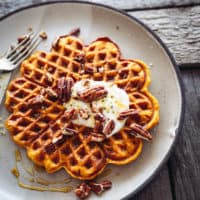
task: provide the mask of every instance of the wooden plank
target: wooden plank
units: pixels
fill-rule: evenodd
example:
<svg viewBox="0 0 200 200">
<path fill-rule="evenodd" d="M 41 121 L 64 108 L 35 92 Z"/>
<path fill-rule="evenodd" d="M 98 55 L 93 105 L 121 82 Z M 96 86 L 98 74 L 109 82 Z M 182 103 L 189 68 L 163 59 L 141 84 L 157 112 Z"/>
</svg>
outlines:
<svg viewBox="0 0 200 200">
<path fill-rule="evenodd" d="M 171 9 L 163 9 L 159 10 L 143 11 L 129 12 L 131 15 L 136 17 L 148 25 L 151 29 L 155 31 L 169 48 L 173 55 L 174 55 L 175 59 L 178 64 L 185 63 L 200 63 L 200 53 L 199 49 L 200 45 L 200 6 L 196 6 L 194 7 L 190 7 L 179 9 L 175 8 Z"/>
<path fill-rule="evenodd" d="M 129 14 L 136 17 L 142 21 L 146 24 L 153 30 L 157 33 L 164 42 L 167 45 L 174 56 L 177 63 L 180 64 L 192 63 L 192 64 L 196 63 L 200 63 L 200 53 L 199 49 L 200 45 L 200 30 L 199 26 L 200 22 L 200 6 L 196 6 L 194 7 L 189 7 L 180 9 L 176 8 L 156 10 L 141 11 L 129 12 Z M 22 0 L 16 1 L 6 0 L 0 4 L 0 17 L 8 12 L 21 6 L 29 5 L 33 3 L 39 2 L 42 0 Z M 185 0 L 181 2 L 186 2 Z"/>
<path fill-rule="evenodd" d="M 178 200 L 195 200 L 200 199 L 199 189 L 200 185 L 200 137 L 199 133 L 200 127 L 200 69 L 194 69 L 192 70 L 186 70 L 182 71 L 182 75 L 185 86 L 186 103 L 185 108 L 186 108 L 185 113 L 185 117 L 183 129 L 179 136 L 173 155 L 171 156 L 169 164 L 174 191 L 175 199 Z"/>
<path fill-rule="evenodd" d="M 111 6 L 115 7 L 115 8 L 128 10 L 137 9 L 147 9 L 165 7 L 187 6 L 190 5 L 198 5 L 200 4 L 199 0 L 153 0 L 88 0 L 86 1 L 93 2 L 100 3 Z M 5 0 L 0 4 L 0 8 L 1 6 L 5 8 L 3 12 L 4 12 L 4 14 L 15 8 L 31 4 L 32 3 L 46 2 L 50 0 Z M 85 1 L 86 0 L 79 0 L 81 1 Z"/>
<path fill-rule="evenodd" d="M 172 196 L 170 182 L 169 177 L 167 164 L 161 170 L 157 176 L 153 179 L 151 183 L 150 183 L 141 191 L 134 197 L 133 197 L 128 200 L 156 200 L 160 199 L 165 200 L 171 200 L 173 199 Z"/>
<path fill-rule="evenodd" d="M 184 6 L 193 5 L 197 5 L 200 3 L 199 0 L 158 0 L 160 1 L 156 0 L 89 0 L 92 2 L 102 3 L 103 4 L 116 7 L 116 8 L 121 9 L 129 10 L 136 9 L 145 9 L 165 7 L 169 7 Z"/>
</svg>

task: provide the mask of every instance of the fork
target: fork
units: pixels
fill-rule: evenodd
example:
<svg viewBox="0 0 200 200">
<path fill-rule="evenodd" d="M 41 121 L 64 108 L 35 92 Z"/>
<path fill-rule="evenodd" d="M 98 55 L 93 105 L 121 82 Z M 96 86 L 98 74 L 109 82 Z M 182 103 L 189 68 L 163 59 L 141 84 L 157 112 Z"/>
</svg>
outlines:
<svg viewBox="0 0 200 200">
<path fill-rule="evenodd" d="M 33 50 L 38 46 L 42 39 L 39 33 L 35 33 L 31 32 L 29 34 L 25 35 L 23 39 L 18 43 L 18 45 L 13 48 L 9 48 L 2 58 L 0 58 L 0 71 L 11 71 L 18 67 L 21 62 L 29 55 L 30 55 Z"/>
</svg>

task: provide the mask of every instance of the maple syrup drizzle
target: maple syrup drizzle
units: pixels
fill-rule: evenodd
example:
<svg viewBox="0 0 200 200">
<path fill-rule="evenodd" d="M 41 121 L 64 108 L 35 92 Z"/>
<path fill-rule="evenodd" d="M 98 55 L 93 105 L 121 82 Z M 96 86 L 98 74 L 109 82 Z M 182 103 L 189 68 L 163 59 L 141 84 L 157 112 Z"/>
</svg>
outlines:
<svg viewBox="0 0 200 200">
<path fill-rule="evenodd" d="M 32 190 L 41 191 L 61 192 L 67 193 L 73 190 L 73 186 L 69 185 L 70 186 L 60 187 L 50 187 L 46 188 L 42 187 L 29 185 L 24 183 L 20 181 L 19 176 L 20 178 L 20 173 L 17 166 L 17 162 L 21 162 L 24 169 L 29 175 L 33 176 L 32 178 L 22 177 L 24 178 L 30 182 L 34 182 L 45 186 L 48 186 L 52 184 L 60 184 L 64 183 L 66 184 L 71 182 L 72 180 L 73 179 L 69 178 L 59 181 L 49 181 L 44 179 L 40 177 L 35 177 L 35 169 L 34 167 L 30 168 L 25 167 L 24 163 L 23 162 L 21 153 L 18 148 L 16 151 L 15 149 L 15 167 L 11 169 L 11 173 L 16 177 L 18 185 L 23 188 Z"/>
</svg>

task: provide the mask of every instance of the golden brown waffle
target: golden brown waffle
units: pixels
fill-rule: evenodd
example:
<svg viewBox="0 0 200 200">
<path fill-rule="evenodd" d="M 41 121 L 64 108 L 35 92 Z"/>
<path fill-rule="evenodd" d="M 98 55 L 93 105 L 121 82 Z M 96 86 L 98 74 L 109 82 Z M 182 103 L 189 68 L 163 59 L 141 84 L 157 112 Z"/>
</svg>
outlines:
<svg viewBox="0 0 200 200">
<path fill-rule="evenodd" d="M 101 173 L 108 163 L 120 165 L 126 164 L 136 159 L 142 151 L 143 141 L 130 134 L 130 124 L 136 123 L 148 130 L 156 125 L 159 119 L 158 112 L 159 108 L 157 100 L 151 95 L 147 88 L 150 82 L 150 76 L 148 68 L 142 61 L 122 59 L 119 47 L 108 38 L 100 38 L 85 47 L 81 40 L 72 36 L 62 36 L 54 43 L 50 52 L 48 53 L 41 51 L 35 53 L 22 63 L 21 68 L 21 73 L 22 77 L 12 81 L 8 87 L 5 104 L 7 109 L 12 112 L 6 122 L 6 126 L 15 142 L 19 145 L 27 149 L 27 153 L 34 163 L 45 167 L 47 172 L 52 173 L 63 167 L 73 177 L 84 180 L 89 180 L 94 178 Z M 71 77 L 76 81 L 87 78 L 97 80 L 114 82 L 119 87 L 124 89 L 128 93 L 130 101 L 130 107 L 137 110 L 136 114 L 128 118 L 125 127 L 116 134 L 101 143 L 90 141 L 90 133 L 92 129 L 82 126 L 74 125 L 68 121 L 65 115 L 65 108 L 61 103 L 47 94 L 42 95 L 44 103 L 42 107 L 36 108 L 30 104 L 37 97 L 42 94 L 43 89 L 49 87 L 55 91 L 57 80 L 62 77 Z M 63 127 L 73 128 L 78 134 L 71 136 L 67 136 L 63 134 Z"/>
</svg>

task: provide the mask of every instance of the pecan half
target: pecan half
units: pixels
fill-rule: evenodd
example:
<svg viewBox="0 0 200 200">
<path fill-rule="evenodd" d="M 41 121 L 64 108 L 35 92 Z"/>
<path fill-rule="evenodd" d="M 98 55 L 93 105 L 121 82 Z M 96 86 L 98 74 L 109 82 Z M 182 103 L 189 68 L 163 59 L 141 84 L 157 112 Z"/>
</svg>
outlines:
<svg viewBox="0 0 200 200">
<path fill-rule="evenodd" d="M 97 194 L 99 195 L 100 194 L 106 190 L 111 188 L 112 186 L 112 182 L 108 180 L 105 180 L 99 183 L 90 182 L 89 185 L 91 186 L 91 190 Z"/>
<path fill-rule="evenodd" d="M 152 140 L 152 135 L 140 125 L 135 123 L 134 123 L 130 125 L 131 130 L 130 133 L 131 134 L 135 136 L 136 137 L 141 138 L 145 140 L 150 141 Z"/>
<path fill-rule="evenodd" d="M 104 135 L 99 133 L 91 132 L 90 135 L 90 141 L 97 142 L 103 142 L 105 140 L 105 136 Z"/>
<path fill-rule="evenodd" d="M 73 120 L 77 119 L 78 115 L 78 113 L 76 109 L 74 108 L 71 109 L 66 111 L 65 111 L 64 115 L 66 118 L 66 120 Z"/>
<path fill-rule="evenodd" d="M 108 90 L 105 90 L 104 86 L 96 86 L 92 87 L 81 92 L 77 92 L 79 93 L 77 94 L 79 99 L 83 101 L 88 103 L 102 98 L 106 96 L 108 92 L 106 91 Z"/>
<path fill-rule="evenodd" d="M 34 109 L 38 109 L 42 107 L 44 102 L 44 96 L 42 95 L 38 95 L 28 101 L 28 103 L 29 107 Z"/>
<path fill-rule="evenodd" d="M 69 35 L 78 37 L 80 33 L 80 28 L 78 28 L 80 27 L 76 28 L 70 31 L 69 34 Z"/>
<path fill-rule="evenodd" d="M 91 188 L 88 184 L 84 183 L 80 183 L 82 184 L 79 184 L 75 190 L 75 192 L 76 196 L 80 198 L 82 200 L 88 197 L 90 193 L 91 189 Z"/>
<path fill-rule="evenodd" d="M 138 114 L 137 110 L 133 109 L 129 109 L 129 110 L 124 111 L 120 113 L 117 119 L 119 120 L 123 120 L 128 117 L 136 114 L 137 112 Z"/>
<path fill-rule="evenodd" d="M 113 120 L 109 120 L 105 125 L 103 129 L 103 133 L 106 135 L 108 135 L 112 132 L 115 127 L 115 124 Z"/>
<path fill-rule="evenodd" d="M 57 87 L 57 91 L 58 97 L 61 102 L 65 102 L 69 100 L 71 96 L 71 89 L 74 83 L 74 80 L 72 78 L 68 77 L 68 78 L 63 77 L 59 79 L 58 78 Z"/>
<path fill-rule="evenodd" d="M 67 127 L 63 127 L 62 130 L 62 134 L 64 135 L 71 136 L 77 134 L 77 131 L 73 129 Z"/>
</svg>

